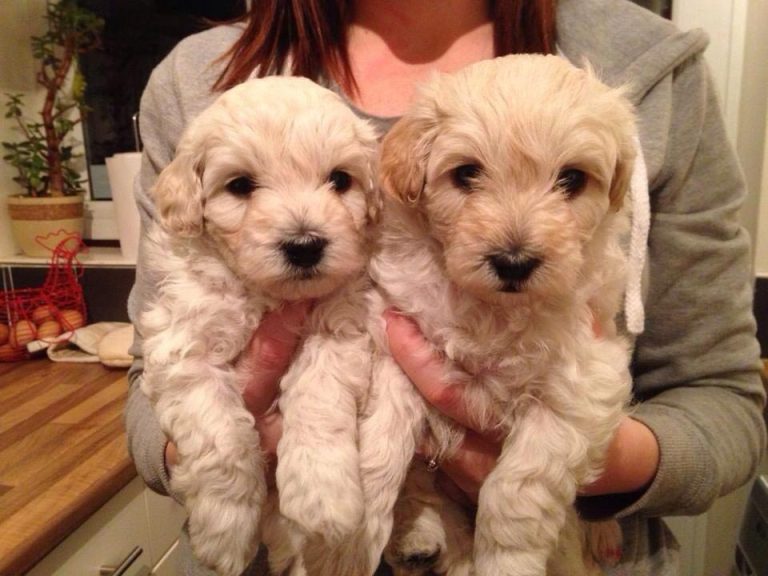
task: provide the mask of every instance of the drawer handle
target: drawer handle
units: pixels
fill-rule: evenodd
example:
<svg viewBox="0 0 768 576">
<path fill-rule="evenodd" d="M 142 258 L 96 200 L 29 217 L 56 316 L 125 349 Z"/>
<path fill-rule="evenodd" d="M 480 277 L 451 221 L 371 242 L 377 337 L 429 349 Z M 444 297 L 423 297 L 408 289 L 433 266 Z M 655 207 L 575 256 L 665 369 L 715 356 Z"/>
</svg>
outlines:
<svg viewBox="0 0 768 576">
<path fill-rule="evenodd" d="M 140 557 L 143 552 L 142 547 L 136 546 L 118 566 L 101 566 L 99 570 L 99 576 L 123 576 L 135 561 Z"/>
</svg>

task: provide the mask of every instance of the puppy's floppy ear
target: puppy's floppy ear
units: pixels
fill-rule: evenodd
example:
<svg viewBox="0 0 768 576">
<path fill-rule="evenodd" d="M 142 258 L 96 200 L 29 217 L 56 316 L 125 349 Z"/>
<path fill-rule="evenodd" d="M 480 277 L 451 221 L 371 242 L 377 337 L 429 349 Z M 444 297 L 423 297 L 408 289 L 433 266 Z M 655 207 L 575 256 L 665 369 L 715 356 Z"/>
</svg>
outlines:
<svg viewBox="0 0 768 576">
<path fill-rule="evenodd" d="M 154 200 L 162 227 L 170 233 L 184 237 L 195 237 L 201 235 L 203 228 L 203 201 L 202 178 L 202 162 L 189 151 L 181 151 L 160 174 L 150 193 Z"/>
<path fill-rule="evenodd" d="M 383 200 L 380 186 L 377 183 L 374 171 L 371 181 L 366 184 L 367 207 L 367 211 L 366 215 L 368 224 L 378 224 L 383 204 Z"/>
<path fill-rule="evenodd" d="M 611 209 L 618 212 L 621 208 L 626 194 L 630 187 L 639 145 L 635 119 L 634 108 L 626 96 L 629 91 L 628 85 L 610 90 L 609 96 L 615 99 L 613 124 L 615 132 L 616 144 L 616 161 L 609 191 L 609 200 Z"/>
<path fill-rule="evenodd" d="M 427 151 L 426 141 L 427 135 L 431 128 L 431 124 L 423 119 L 406 115 L 394 124 L 383 140 L 379 171 L 380 181 L 383 192 L 403 203 L 416 204 L 424 188 L 426 175 Z"/>
<path fill-rule="evenodd" d="M 609 191 L 609 199 L 610 209 L 617 212 L 621 209 L 627 192 L 630 186 L 634 167 L 636 152 L 634 141 L 631 135 L 625 135 L 618 144 L 617 157 L 613 175 Z"/>
<path fill-rule="evenodd" d="M 580 66 L 586 75 L 587 79 L 586 86 L 602 85 L 602 94 L 601 98 L 604 104 L 607 98 L 607 107 L 603 108 L 606 112 L 604 120 L 610 125 L 615 139 L 616 153 L 616 160 L 609 190 L 609 205 L 611 210 L 617 212 L 621 209 L 626 194 L 630 187 L 637 150 L 636 145 L 636 137 L 637 131 L 634 108 L 627 95 L 634 93 L 633 87 L 629 84 L 610 88 L 601 81 L 595 69 L 585 57 Z"/>
</svg>

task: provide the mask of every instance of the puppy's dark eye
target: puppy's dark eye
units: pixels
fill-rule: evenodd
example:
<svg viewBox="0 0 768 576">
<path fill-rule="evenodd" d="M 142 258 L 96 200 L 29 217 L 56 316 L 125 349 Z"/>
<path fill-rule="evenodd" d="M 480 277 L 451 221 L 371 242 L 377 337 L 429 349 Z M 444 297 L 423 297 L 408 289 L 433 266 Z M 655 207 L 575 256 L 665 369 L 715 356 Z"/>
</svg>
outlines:
<svg viewBox="0 0 768 576">
<path fill-rule="evenodd" d="M 481 172 L 481 167 L 476 164 L 465 164 L 454 168 L 451 172 L 451 178 L 454 185 L 466 192 L 472 192 L 479 176 Z"/>
<path fill-rule="evenodd" d="M 327 179 L 332 185 L 335 191 L 342 194 L 351 188 L 353 180 L 350 174 L 342 170 L 333 170 Z"/>
<path fill-rule="evenodd" d="M 560 171 L 557 178 L 556 187 L 564 193 L 569 198 L 573 197 L 582 191 L 586 184 L 587 180 L 587 175 L 581 170 L 573 168 L 568 168 Z"/>
<path fill-rule="evenodd" d="M 255 182 L 248 176 L 241 176 L 233 179 L 228 182 L 225 187 L 227 191 L 238 197 L 247 197 L 256 187 Z"/>
</svg>

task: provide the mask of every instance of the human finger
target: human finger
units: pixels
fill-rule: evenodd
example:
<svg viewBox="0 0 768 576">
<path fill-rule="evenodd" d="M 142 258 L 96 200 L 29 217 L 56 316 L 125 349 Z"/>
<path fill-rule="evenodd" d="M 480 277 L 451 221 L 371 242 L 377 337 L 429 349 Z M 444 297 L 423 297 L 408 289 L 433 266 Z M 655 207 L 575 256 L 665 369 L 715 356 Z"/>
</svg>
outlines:
<svg viewBox="0 0 768 576">
<path fill-rule="evenodd" d="M 413 320 L 391 309 L 384 312 L 389 349 L 392 356 L 429 404 L 457 423 L 467 428 L 473 428 L 475 424 L 469 414 L 464 399 L 464 382 L 446 382 L 447 373 L 444 359 L 438 354 L 424 337 L 419 328 Z"/>
<path fill-rule="evenodd" d="M 270 409 L 278 395 L 280 379 L 287 369 L 301 338 L 301 329 L 312 305 L 311 301 L 301 301 L 286 304 L 278 310 L 267 313 L 254 333 L 238 366 L 238 375 L 242 382 L 243 398 L 248 409 L 258 418 Z"/>
<path fill-rule="evenodd" d="M 170 478 L 170 472 L 173 467 L 178 463 L 178 454 L 176 446 L 172 441 L 167 441 L 165 445 L 164 452 L 164 462 L 166 473 Z"/>
</svg>

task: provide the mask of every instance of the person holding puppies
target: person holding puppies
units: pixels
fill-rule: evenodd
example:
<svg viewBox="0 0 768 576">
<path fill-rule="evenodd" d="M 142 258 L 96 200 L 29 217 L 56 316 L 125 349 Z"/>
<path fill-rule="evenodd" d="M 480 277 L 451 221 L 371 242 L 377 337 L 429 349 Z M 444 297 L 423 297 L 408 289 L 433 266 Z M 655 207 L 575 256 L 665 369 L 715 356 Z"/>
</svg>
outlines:
<svg viewBox="0 0 768 576">
<path fill-rule="evenodd" d="M 145 156 L 136 191 L 145 225 L 155 212 L 147 193 L 161 170 L 170 162 L 182 130 L 222 91 L 251 77 L 282 73 L 306 76 L 339 92 L 354 110 L 385 133 L 414 100 L 419 85 L 436 72 L 451 73 L 477 61 L 517 52 L 559 53 L 577 65 L 588 62 L 607 85 L 624 87 L 636 109 L 649 190 L 650 222 L 643 287 L 644 330 L 636 337 L 632 368 L 635 407 L 620 426 L 609 449 L 605 471 L 598 481 L 581 489 L 577 507 L 585 518 L 619 517 L 624 533 L 624 550 L 616 550 L 615 574 L 675 574 L 678 549 L 661 516 L 702 513 L 719 497 L 747 482 L 765 450 L 765 431 L 761 412 L 765 399 L 759 376 L 759 348 L 754 336 L 748 238 L 736 219 L 745 190 L 702 55 L 707 41 L 702 32 L 681 33 L 670 24 L 625 0 L 454 0 L 450 2 L 373 0 L 284 2 L 280 0 L 255 0 L 243 22 L 215 28 L 184 40 L 155 70 L 143 96 L 141 117 Z M 468 431 L 462 447 L 454 457 L 436 463 L 438 481 L 470 507 L 485 477 L 493 468 L 500 449 L 498 438 L 474 429 L 462 406 L 462 389 L 442 383 L 441 361 L 411 320 L 392 311 L 385 313 L 390 351 L 425 399 Z M 299 344 L 300 327 L 311 303 L 303 302 L 269 316 L 250 340 L 247 362 L 254 368 L 243 401 L 256 418 L 264 452 L 273 457 L 280 434 L 280 415 L 271 410 L 281 378 Z M 126 416 L 131 453 L 140 473 L 151 488 L 167 494 L 175 457 L 140 389 L 142 363 L 139 357 L 131 371 L 131 391 Z M 158 280 L 140 258 L 129 308 L 135 318 Z M 208 574 L 186 551 L 186 574 Z M 263 557 L 248 567 L 247 574 L 265 574 Z"/>
</svg>

